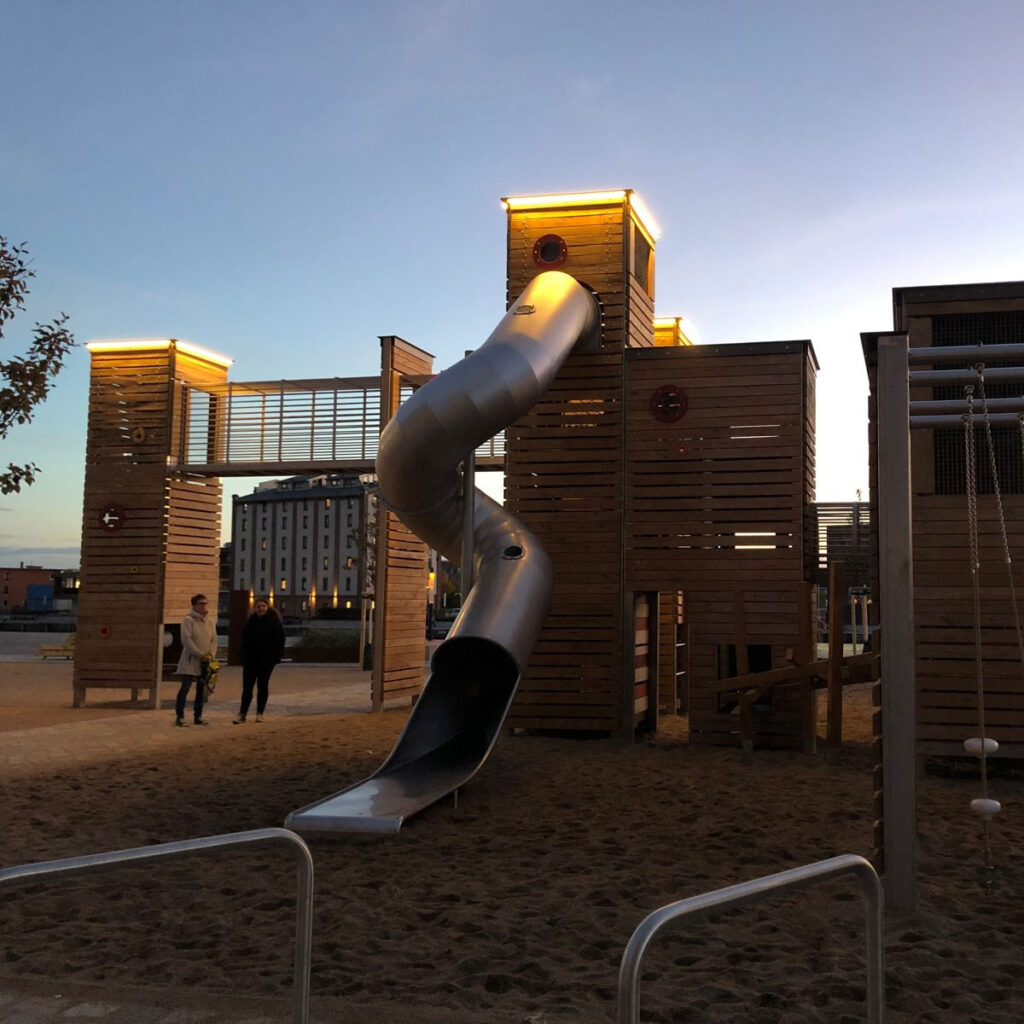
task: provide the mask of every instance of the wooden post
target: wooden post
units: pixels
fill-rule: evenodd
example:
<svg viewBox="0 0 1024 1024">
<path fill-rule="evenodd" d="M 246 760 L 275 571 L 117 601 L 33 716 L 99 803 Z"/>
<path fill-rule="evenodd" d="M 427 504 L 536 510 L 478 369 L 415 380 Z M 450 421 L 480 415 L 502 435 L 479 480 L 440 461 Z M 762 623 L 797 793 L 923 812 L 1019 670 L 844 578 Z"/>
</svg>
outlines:
<svg viewBox="0 0 1024 1024">
<path fill-rule="evenodd" d="M 745 616 L 744 593 L 740 591 L 735 591 L 733 597 L 735 646 L 736 650 L 736 675 L 744 676 L 749 674 L 749 662 Z"/>
<path fill-rule="evenodd" d="M 813 595 L 813 583 L 801 583 L 798 589 L 799 638 L 794 660 L 798 664 L 804 665 L 816 661 L 815 643 L 817 632 L 817 624 L 814 620 Z M 803 738 L 803 748 L 805 753 L 815 753 L 817 748 L 817 710 L 816 691 L 808 679 L 801 687 L 800 700 L 801 722 Z"/>
<path fill-rule="evenodd" d="M 829 650 L 827 680 L 827 744 L 832 758 L 842 744 L 842 668 L 845 610 L 844 606 L 845 574 L 844 562 L 836 561 L 831 564 L 829 572 Z"/>
<path fill-rule="evenodd" d="M 735 591 L 733 595 L 734 627 L 734 638 L 736 654 L 736 675 L 745 676 L 749 674 L 749 655 L 747 641 L 744 594 L 742 591 Z M 753 723 L 751 702 L 744 693 L 740 696 L 741 741 L 744 759 L 749 761 L 753 754 Z"/>
<path fill-rule="evenodd" d="M 908 338 L 903 332 L 878 338 L 877 416 L 879 551 L 882 705 L 882 763 L 885 885 L 886 906 L 891 910 L 911 913 L 916 907 L 916 719 L 915 700 L 911 467 L 910 456 Z"/>
</svg>

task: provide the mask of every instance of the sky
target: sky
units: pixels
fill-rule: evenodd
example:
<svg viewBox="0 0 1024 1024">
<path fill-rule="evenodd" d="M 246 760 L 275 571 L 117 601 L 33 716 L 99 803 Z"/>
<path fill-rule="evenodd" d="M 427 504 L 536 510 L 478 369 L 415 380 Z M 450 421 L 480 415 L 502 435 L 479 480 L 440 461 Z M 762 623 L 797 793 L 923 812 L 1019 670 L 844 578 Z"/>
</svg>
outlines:
<svg viewBox="0 0 1024 1024">
<path fill-rule="evenodd" d="M 36 273 L 26 311 L 5 326 L 0 359 L 24 351 L 34 323 L 66 311 L 77 340 L 173 336 L 230 355 L 232 380 L 369 375 L 379 371 L 378 335 L 397 334 L 434 354 L 440 370 L 485 339 L 503 314 L 505 222 L 500 196 L 633 187 L 663 230 L 657 251 L 656 313 L 688 318 L 705 344 L 811 338 L 818 360 L 818 500 L 867 498 L 866 380 L 858 335 L 892 327 L 892 287 L 1024 279 L 1024 5 L 1017 1 L 785 0 L 545 0 L 274 0 L 0 0 L 0 235 L 28 244 Z M 1 464 L 35 459 L 43 470 L 35 486 L 0 498 L 0 565 L 78 566 L 89 360 L 83 347 L 75 351 L 34 421 L 3 438 Z M 251 490 L 251 481 L 226 480 L 225 497 Z"/>
</svg>

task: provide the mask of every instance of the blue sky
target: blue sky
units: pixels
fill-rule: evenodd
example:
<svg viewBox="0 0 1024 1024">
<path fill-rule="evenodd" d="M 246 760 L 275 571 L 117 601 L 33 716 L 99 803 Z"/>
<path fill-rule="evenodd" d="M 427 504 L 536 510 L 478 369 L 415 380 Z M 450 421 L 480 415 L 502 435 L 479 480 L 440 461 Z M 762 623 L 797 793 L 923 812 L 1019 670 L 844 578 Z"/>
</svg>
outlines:
<svg viewBox="0 0 1024 1024">
<path fill-rule="evenodd" d="M 504 309 L 504 194 L 614 187 L 637 188 L 662 227 L 657 266 L 657 313 L 689 317 L 706 343 L 812 338 L 819 360 L 818 497 L 837 501 L 867 490 L 866 389 L 858 332 L 890 328 L 893 286 L 1023 278 L 1024 229 L 1024 6 L 1017 2 L 660 2 L 439 0 L 359 2 L 0 0 L 0 54 L 5 102 L 0 103 L 0 234 L 29 244 L 37 273 L 27 312 L 8 326 L 5 356 L 25 347 L 33 322 L 66 310 L 78 339 L 175 336 L 231 355 L 234 380 L 372 374 L 378 367 L 377 335 L 395 333 L 434 353 L 442 368 L 488 335 Z M 44 472 L 34 487 L 0 499 L 0 564 L 77 565 L 89 357 L 76 351 L 34 424 L 8 436 L 2 462 L 36 459 Z M 226 494 L 249 488 L 227 480 Z"/>
</svg>

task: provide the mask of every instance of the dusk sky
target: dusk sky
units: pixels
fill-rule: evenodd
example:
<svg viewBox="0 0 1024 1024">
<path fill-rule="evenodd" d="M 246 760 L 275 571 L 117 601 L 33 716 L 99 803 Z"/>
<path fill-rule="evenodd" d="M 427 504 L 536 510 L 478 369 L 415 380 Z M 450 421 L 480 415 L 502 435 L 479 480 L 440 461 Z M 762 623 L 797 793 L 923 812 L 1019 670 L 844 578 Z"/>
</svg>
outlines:
<svg viewBox="0 0 1024 1024">
<path fill-rule="evenodd" d="M 7 326 L 4 358 L 25 348 L 34 322 L 65 311 L 79 343 L 101 338 L 176 337 L 230 355 L 234 380 L 374 374 L 379 366 L 378 334 L 398 334 L 434 354 L 441 369 L 484 340 L 503 314 L 505 221 L 499 196 L 626 187 L 638 190 L 663 230 L 657 253 L 656 312 L 688 317 L 705 344 L 810 338 L 818 358 L 818 499 L 867 497 L 866 384 L 858 333 L 892 327 L 892 287 L 1024 279 L 1024 3 L 1008 2 L 755 2 L 660 2 L 439 0 L 355 2 L 0 0 L 0 234 L 29 246 L 37 273 L 27 311 Z M 1 462 L 36 460 L 44 471 L 35 486 L 0 499 L 0 565 L 78 566 L 89 359 L 80 348 L 33 424 L 7 437 Z M 226 480 L 225 495 L 251 489 L 250 482 Z"/>
</svg>

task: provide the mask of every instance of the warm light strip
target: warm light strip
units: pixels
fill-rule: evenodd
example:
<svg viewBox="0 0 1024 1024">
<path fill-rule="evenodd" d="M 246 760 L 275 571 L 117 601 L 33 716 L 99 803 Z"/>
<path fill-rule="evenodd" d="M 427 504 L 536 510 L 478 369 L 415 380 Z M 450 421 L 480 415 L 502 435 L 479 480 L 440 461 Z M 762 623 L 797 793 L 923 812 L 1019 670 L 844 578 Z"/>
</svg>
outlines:
<svg viewBox="0 0 1024 1024">
<path fill-rule="evenodd" d="M 645 231 L 649 234 L 652 240 L 655 241 L 661 237 L 661 231 L 646 205 L 637 193 L 630 191 L 629 195 L 630 205 Z"/>
<path fill-rule="evenodd" d="M 125 340 L 99 340 L 87 342 L 85 346 L 91 353 L 101 353 L 163 350 L 169 348 L 172 344 L 183 353 L 226 368 L 233 364 L 233 359 L 204 349 L 189 342 L 175 339 L 127 339 Z"/>
<path fill-rule="evenodd" d="M 653 241 L 661 237 L 661 231 L 646 205 L 634 191 L 626 189 L 618 189 L 577 193 L 545 194 L 528 196 L 504 197 L 502 203 L 506 210 L 513 210 L 584 206 L 627 201 L 643 228 L 649 235 Z"/>
<path fill-rule="evenodd" d="M 564 207 L 619 202 L 627 197 L 627 189 L 610 190 L 574 193 L 533 195 L 529 196 L 505 197 L 501 200 L 507 210 L 555 207 Z"/>
</svg>

